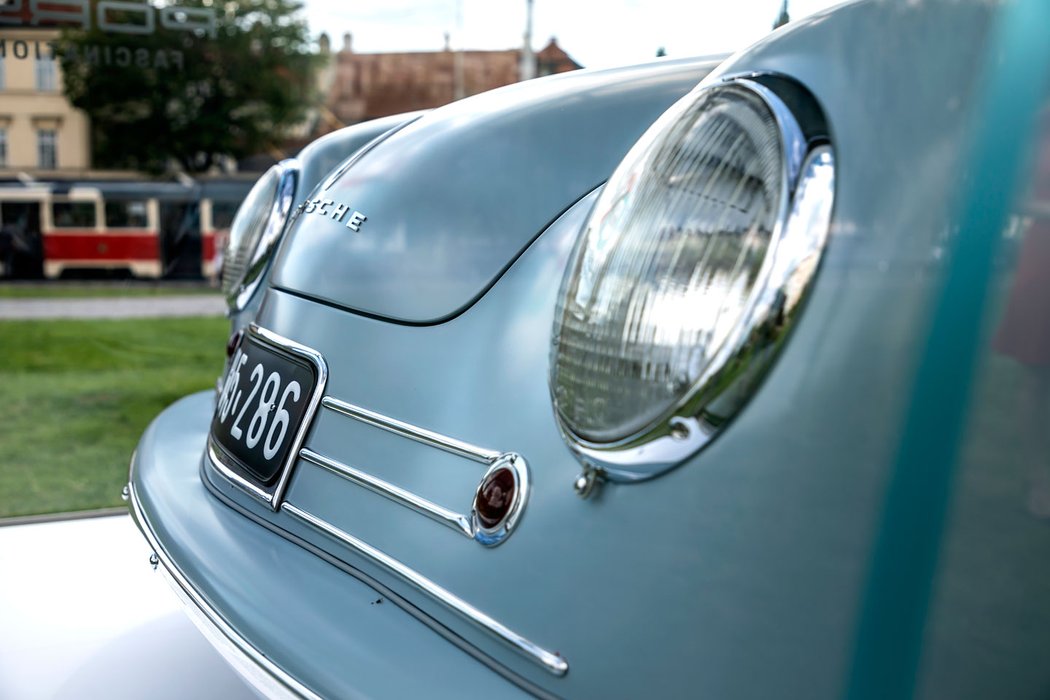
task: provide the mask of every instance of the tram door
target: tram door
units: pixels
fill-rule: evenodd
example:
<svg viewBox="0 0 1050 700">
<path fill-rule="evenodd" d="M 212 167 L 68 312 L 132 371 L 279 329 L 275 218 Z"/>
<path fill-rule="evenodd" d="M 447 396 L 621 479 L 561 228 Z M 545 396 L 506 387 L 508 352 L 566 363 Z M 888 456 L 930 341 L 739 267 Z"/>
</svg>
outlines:
<svg viewBox="0 0 1050 700">
<path fill-rule="evenodd" d="M 7 276 L 21 278 L 38 278 L 43 276 L 43 251 L 40 222 L 40 202 L 3 202 L 0 206 L 0 262 Z"/>
<path fill-rule="evenodd" d="M 159 204 L 160 246 L 164 276 L 168 278 L 199 278 L 201 274 L 201 244 L 199 203 L 195 201 L 161 201 Z"/>
</svg>

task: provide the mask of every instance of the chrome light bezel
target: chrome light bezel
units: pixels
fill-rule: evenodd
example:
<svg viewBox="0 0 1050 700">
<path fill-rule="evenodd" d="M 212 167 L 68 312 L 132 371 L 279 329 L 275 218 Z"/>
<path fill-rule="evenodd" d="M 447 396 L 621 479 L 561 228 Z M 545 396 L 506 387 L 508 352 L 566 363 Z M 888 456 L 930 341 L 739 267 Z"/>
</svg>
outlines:
<svg viewBox="0 0 1050 700">
<path fill-rule="evenodd" d="M 727 420 L 714 424 L 705 420 L 706 410 L 734 388 L 733 384 L 717 389 L 723 371 L 752 351 L 749 340 L 757 329 L 765 330 L 771 352 L 761 353 L 747 372 L 752 378 L 765 376 L 775 360 L 777 341 L 789 333 L 797 319 L 797 313 L 808 294 L 828 240 L 834 197 L 835 154 L 827 138 L 813 144 L 791 110 L 778 94 L 760 82 L 762 75 L 727 77 L 719 82 L 701 86 L 669 110 L 640 140 L 636 148 L 647 148 L 672 126 L 705 93 L 730 87 L 747 89 L 764 102 L 774 116 L 783 147 L 782 190 L 781 204 L 763 265 L 749 295 L 740 322 L 686 392 L 661 417 L 627 437 L 608 443 L 591 442 L 577 434 L 567 423 L 559 409 L 555 389 L 556 369 L 553 351 L 550 365 L 549 385 L 555 420 L 570 448 L 588 471 L 594 470 L 613 481 L 627 482 L 644 480 L 668 471 L 706 446 L 735 417 L 760 386 L 756 379 L 743 399 L 737 401 Z M 777 324 L 768 300 L 790 286 L 796 302 Z M 582 251 L 573 251 L 565 273 L 568 277 Z"/>
<path fill-rule="evenodd" d="M 274 166 L 278 175 L 276 194 L 265 222 L 265 227 L 254 248 L 240 280 L 226 296 L 227 305 L 231 313 L 242 311 L 254 295 L 269 264 L 289 220 L 293 207 L 301 167 L 299 161 L 293 158 L 284 160 Z"/>
</svg>

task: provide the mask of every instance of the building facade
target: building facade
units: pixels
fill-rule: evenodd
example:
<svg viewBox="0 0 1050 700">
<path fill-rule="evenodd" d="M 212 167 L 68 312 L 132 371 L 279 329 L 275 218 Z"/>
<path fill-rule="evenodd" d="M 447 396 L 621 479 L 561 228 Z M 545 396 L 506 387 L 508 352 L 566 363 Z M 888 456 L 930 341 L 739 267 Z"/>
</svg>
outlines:
<svg viewBox="0 0 1050 700">
<path fill-rule="evenodd" d="M 72 106 L 64 95 L 60 62 L 53 56 L 52 43 L 58 36 L 58 31 L 53 29 L 12 28 L 0 30 L 0 177 L 8 177 L 22 173 L 34 177 L 52 177 L 90 169 L 89 121 L 86 115 Z"/>
<path fill-rule="evenodd" d="M 489 51 L 468 50 L 456 51 L 450 49 L 434 52 L 360 53 L 353 51 L 351 35 L 345 34 L 341 50 L 329 53 L 329 78 L 325 87 L 324 131 L 367 120 L 404 112 L 437 107 L 465 97 L 521 81 L 522 51 L 518 49 Z M 537 77 L 581 68 L 552 38 L 546 46 L 534 54 Z M 328 48 L 328 38 L 321 39 L 322 54 Z"/>
</svg>

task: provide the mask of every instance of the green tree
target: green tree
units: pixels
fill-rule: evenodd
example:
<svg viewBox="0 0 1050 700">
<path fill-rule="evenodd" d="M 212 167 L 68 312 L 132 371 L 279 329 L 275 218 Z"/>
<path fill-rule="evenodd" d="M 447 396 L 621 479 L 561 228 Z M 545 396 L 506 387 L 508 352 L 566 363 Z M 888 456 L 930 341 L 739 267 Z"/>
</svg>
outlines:
<svg viewBox="0 0 1050 700">
<path fill-rule="evenodd" d="M 106 31 L 93 24 L 90 29 L 64 30 L 56 49 L 62 63 L 66 95 L 75 106 L 85 111 L 91 120 L 93 157 L 97 166 L 140 169 L 155 172 L 170 170 L 174 163 L 190 174 L 209 170 L 223 156 L 238 158 L 266 151 L 280 141 L 290 126 L 302 120 L 315 97 L 312 76 L 318 58 L 310 50 L 309 33 L 300 13 L 303 4 L 294 0 L 178 0 L 176 8 L 187 12 L 167 15 L 169 21 L 191 19 L 175 29 L 153 20 L 154 32 L 135 34 Z M 143 23 L 141 11 L 122 13 L 110 10 L 106 17 L 109 22 Z M 204 8 L 197 16 L 214 14 L 214 25 L 194 28 L 192 8 Z"/>
</svg>

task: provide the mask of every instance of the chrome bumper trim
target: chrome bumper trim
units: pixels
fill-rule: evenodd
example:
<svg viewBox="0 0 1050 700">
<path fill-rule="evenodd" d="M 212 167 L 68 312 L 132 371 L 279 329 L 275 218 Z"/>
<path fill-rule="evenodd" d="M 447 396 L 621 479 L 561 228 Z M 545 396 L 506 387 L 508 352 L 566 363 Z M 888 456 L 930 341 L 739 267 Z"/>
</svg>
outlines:
<svg viewBox="0 0 1050 700">
<path fill-rule="evenodd" d="M 348 533 L 284 500 L 279 509 L 309 526 L 347 546 L 359 554 L 386 568 L 401 578 L 506 644 L 512 649 L 556 676 L 565 676 L 569 667 L 565 659 L 536 645 L 403 563 Z"/>
<path fill-rule="evenodd" d="M 191 584 L 160 543 L 138 499 L 134 485 L 129 483 L 129 510 L 133 520 L 153 550 L 161 566 L 159 567 L 165 578 L 186 607 L 187 614 L 205 636 L 237 671 L 258 691 L 266 697 L 277 698 L 305 698 L 309 700 L 322 700 L 319 696 L 281 669 L 249 642 L 238 634 L 234 629 Z"/>
</svg>

